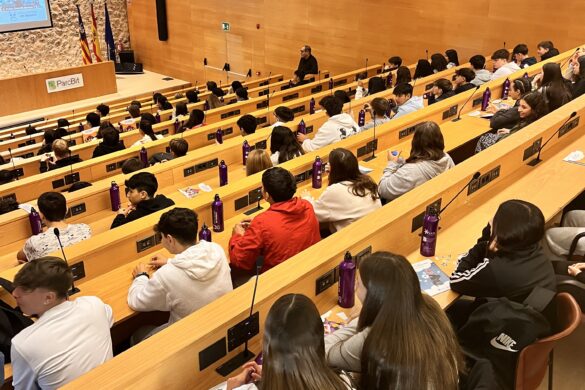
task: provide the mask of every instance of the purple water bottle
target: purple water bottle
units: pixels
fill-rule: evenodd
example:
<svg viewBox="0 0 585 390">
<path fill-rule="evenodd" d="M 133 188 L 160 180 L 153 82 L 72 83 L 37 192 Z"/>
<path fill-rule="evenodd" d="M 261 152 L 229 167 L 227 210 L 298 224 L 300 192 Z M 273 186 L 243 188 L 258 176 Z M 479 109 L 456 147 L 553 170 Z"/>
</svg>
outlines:
<svg viewBox="0 0 585 390">
<path fill-rule="evenodd" d="M 220 128 L 218 128 L 216 132 L 216 140 L 218 144 L 222 144 L 223 142 L 223 130 Z"/>
<path fill-rule="evenodd" d="M 203 224 L 200 231 L 198 236 L 200 241 L 203 240 L 210 242 L 212 242 L 212 234 L 211 232 L 205 223 L 203 223 Z"/>
<path fill-rule="evenodd" d="M 251 148 L 247 141 L 248 140 L 244 140 L 242 147 L 242 152 L 243 164 L 245 167 L 247 160 L 248 156 L 251 150 Z"/>
<path fill-rule="evenodd" d="M 344 259 L 339 266 L 338 305 L 343 308 L 350 308 L 354 306 L 355 292 L 355 279 L 356 267 L 351 254 L 348 250 L 345 254 Z"/>
<path fill-rule="evenodd" d="M 302 118 L 298 125 L 297 129 L 297 133 L 306 134 L 306 127 L 305 123 L 303 119 Z"/>
<path fill-rule="evenodd" d="M 511 83 L 509 79 L 507 78 L 503 84 L 502 97 L 503 100 L 507 99 L 509 95 L 510 87 Z"/>
<path fill-rule="evenodd" d="M 224 186 L 228 184 L 228 168 L 224 160 L 221 160 L 219 166 L 219 178 L 220 186 Z"/>
<path fill-rule="evenodd" d="M 174 124 L 174 131 L 176 135 L 179 131 L 180 125 L 178 120 L 176 117 Z"/>
<path fill-rule="evenodd" d="M 213 232 L 222 232 L 224 229 L 223 207 L 223 203 L 220 198 L 218 194 L 216 194 L 212 203 L 212 216 Z"/>
<path fill-rule="evenodd" d="M 420 251 L 421 255 L 427 257 L 431 257 L 435 255 L 436 242 L 437 238 L 438 227 L 439 221 L 439 217 L 437 211 L 434 207 L 430 207 L 425 214 L 423 221 L 422 233 L 421 238 Z"/>
<path fill-rule="evenodd" d="M 322 186 L 322 162 L 319 156 L 317 156 L 313 164 L 312 171 L 312 187 L 316 189 L 321 188 Z"/>
<path fill-rule="evenodd" d="M 29 221 L 31 226 L 32 234 L 36 235 L 42 232 L 42 225 L 41 218 L 38 212 L 32 207 L 29 216 Z"/>
<path fill-rule="evenodd" d="M 288 83 L 289 88 L 292 88 L 293 87 L 293 83 L 292 80 L 289 80 L 289 85 Z"/>
<path fill-rule="evenodd" d="M 78 126 L 78 131 L 81 132 L 84 130 L 84 127 L 82 123 L 80 122 Z"/>
<path fill-rule="evenodd" d="M 112 181 L 111 183 L 110 192 L 109 190 L 110 195 L 111 207 L 112 211 L 118 211 L 120 208 L 121 204 L 119 187 L 115 181 Z"/>
<path fill-rule="evenodd" d="M 309 105 L 309 112 L 311 115 L 315 113 L 315 102 L 314 98 L 311 98 Z"/>
<path fill-rule="evenodd" d="M 387 77 L 386 82 L 387 88 L 393 87 L 392 86 L 393 82 L 393 78 L 392 71 L 389 71 Z"/>
<path fill-rule="evenodd" d="M 522 76 L 527 79 L 529 78 L 529 76 L 527 72 L 526 71 L 525 74 Z"/>
<path fill-rule="evenodd" d="M 160 123 L 161 122 L 161 118 L 159 112 L 157 112 L 155 116 L 156 123 Z"/>
<path fill-rule="evenodd" d="M 143 167 L 147 167 L 149 165 L 148 162 L 148 154 L 146 149 L 144 148 L 146 147 L 142 147 L 139 155 L 141 161 L 143 165 Z"/>
<path fill-rule="evenodd" d="M 490 87 L 487 87 L 483 94 L 482 99 L 482 103 L 481 110 L 484 111 L 486 110 L 489 104 L 491 96 L 491 92 L 489 88 Z"/>
<path fill-rule="evenodd" d="M 208 102 L 207 99 L 204 103 L 204 111 L 206 111 L 210 109 L 210 107 Z"/>
<path fill-rule="evenodd" d="M 366 113 L 364 109 L 362 109 L 359 111 L 358 118 L 358 125 L 359 127 L 363 127 L 365 123 L 365 117 Z"/>
<path fill-rule="evenodd" d="M 330 90 L 333 89 L 334 83 L 332 78 L 330 78 L 329 81 L 329 88 Z"/>
</svg>

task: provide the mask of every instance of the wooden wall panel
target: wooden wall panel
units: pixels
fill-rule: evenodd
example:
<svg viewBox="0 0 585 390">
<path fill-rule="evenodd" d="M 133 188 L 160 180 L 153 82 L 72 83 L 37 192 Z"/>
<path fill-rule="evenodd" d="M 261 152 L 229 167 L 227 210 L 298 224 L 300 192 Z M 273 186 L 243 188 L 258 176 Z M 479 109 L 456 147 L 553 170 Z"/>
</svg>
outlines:
<svg viewBox="0 0 585 390">
<path fill-rule="evenodd" d="M 580 16 L 585 12 L 585 2 L 537 2 L 525 0 L 479 0 L 472 2 L 445 0 L 397 0 L 390 2 L 375 0 L 342 0 L 317 2 L 306 0 L 292 0 L 285 2 L 262 0 L 237 1 L 224 0 L 220 2 L 167 0 L 169 39 L 166 43 L 158 41 L 156 29 L 156 13 L 153 1 L 147 0 L 133 0 L 128 6 L 131 41 L 138 61 L 142 61 L 147 69 L 190 81 L 214 80 L 226 82 L 225 72 L 203 68 L 203 58 L 207 57 L 209 65 L 221 68 L 225 62 L 229 62 L 233 71 L 245 74 L 249 68 L 262 74 L 282 73 L 288 78 L 298 62 L 299 48 L 306 43 L 312 46 L 321 68 L 340 73 L 364 66 L 366 56 L 371 64 L 384 62 L 393 54 L 401 55 L 408 64 L 425 57 L 425 48 L 430 54 L 450 48 L 458 50 L 461 60 L 466 62 L 471 55 L 489 52 L 506 44 L 509 48 L 520 42 L 528 44 L 532 55 L 536 55 L 536 44 L 542 40 L 552 40 L 561 52 L 579 44 L 585 32 Z M 231 23 L 231 32 L 221 32 L 220 24 L 223 20 Z"/>
</svg>

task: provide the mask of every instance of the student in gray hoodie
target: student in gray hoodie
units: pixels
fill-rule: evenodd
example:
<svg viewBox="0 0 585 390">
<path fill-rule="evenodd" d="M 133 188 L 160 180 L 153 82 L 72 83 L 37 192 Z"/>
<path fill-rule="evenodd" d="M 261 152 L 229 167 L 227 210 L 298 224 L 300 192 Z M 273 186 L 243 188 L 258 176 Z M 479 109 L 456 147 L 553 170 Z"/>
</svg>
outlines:
<svg viewBox="0 0 585 390">
<path fill-rule="evenodd" d="M 393 200 L 454 166 L 454 162 L 448 154 L 444 152 L 444 139 L 439 127 L 436 123 L 428 121 L 417 125 L 415 131 L 412 142 L 410 156 L 405 160 L 400 157 L 399 153 L 393 152 L 388 153 L 389 162 L 384 172 L 378 187 L 379 193 L 382 199 L 389 201 Z"/>
<path fill-rule="evenodd" d="M 472 66 L 475 73 L 475 78 L 470 83 L 476 86 L 479 86 L 491 80 L 492 73 L 485 68 L 485 64 L 486 60 L 483 55 L 475 55 L 470 58 L 469 62 Z"/>
<path fill-rule="evenodd" d="M 392 117 L 392 119 L 400 117 L 409 113 L 414 112 L 424 107 L 424 104 L 422 96 L 413 96 L 413 88 L 411 84 L 405 83 L 395 85 L 393 92 L 395 96 L 395 101 L 397 105 L 397 109 L 396 113 Z"/>
</svg>

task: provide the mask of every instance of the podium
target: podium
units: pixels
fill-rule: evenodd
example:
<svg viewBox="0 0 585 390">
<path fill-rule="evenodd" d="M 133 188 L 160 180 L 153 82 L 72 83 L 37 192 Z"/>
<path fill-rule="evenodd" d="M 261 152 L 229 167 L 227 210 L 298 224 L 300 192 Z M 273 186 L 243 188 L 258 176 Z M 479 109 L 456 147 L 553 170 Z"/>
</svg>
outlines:
<svg viewBox="0 0 585 390">
<path fill-rule="evenodd" d="M 10 78 L 0 79 L 0 99 L 3 103 L 0 107 L 0 116 L 9 115 L 53 106 L 114 93 L 117 92 L 114 63 L 110 61 L 46 72 L 23 75 Z"/>
</svg>

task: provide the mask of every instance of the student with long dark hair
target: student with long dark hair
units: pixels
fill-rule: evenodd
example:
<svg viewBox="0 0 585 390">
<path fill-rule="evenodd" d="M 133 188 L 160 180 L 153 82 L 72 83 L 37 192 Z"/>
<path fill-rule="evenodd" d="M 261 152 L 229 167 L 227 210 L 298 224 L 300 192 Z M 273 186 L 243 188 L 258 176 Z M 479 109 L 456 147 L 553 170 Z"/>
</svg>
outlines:
<svg viewBox="0 0 585 390">
<path fill-rule="evenodd" d="M 145 120 L 141 120 L 139 126 L 139 132 L 142 137 L 141 139 L 135 142 L 132 146 L 144 145 L 144 144 L 164 138 L 162 137 L 164 136 L 155 134 L 151 123 Z"/>
<path fill-rule="evenodd" d="M 428 390 L 432 389 L 453 390 L 458 388 L 459 374 L 465 367 L 458 341 L 449 320 L 437 302 L 431 297 L 422 293 L 417 275 L 412 266 L 403 256 L 383 252 L 376 255 L 391 263 L 388 278 L 384 282 L 392 286 L 386 289 L 392 294 L 385 296 L 365 339 L 361 356 L 361 365 L 360 388 L 371 390 L 406 389 Z"/>
<path fill-rule="evenodd" d="M 204 111 L 203 111 L 199 109 L 193 109 L 191 112 L 188 120 L 183 127 L 181 131 L 183 131 L 200 127 L 204 125 L 205 115 Z"/>
<path fill-rule="evenodd" d="M 369 79 L 368 84 L 368 89 L 367 96 L 372 95 L 382 91 L 386 90 L 386 85 L 384 80 L 380 77 L 376 76 Z"/>
<path fill-rule="evenodd" d="M 585 94 L 585 56 L 580 56 L 573 64 L 573 74 L 575 79 L 575 83 L 573 85 L 573 99 Z"/>
<path fill-rule="evenodd" d="M 539 82 L 540 86 L 539 92 L 541 92 L 547 106 L 548 112 L 552 112 L 563 105 L 569 102 L 572 98 L 572 91 L 568 81 L 565 80 L 562 76 L 560 65 L 556 63 L 546 63 L 542 69 L 541 78 Z"/>
<path fill-rule="evenodd" d="M 475 151 L 477 153 L 484 150 L 542 117 L 547 113 L 546 105 L 540 92 L 530 92 L 522 97 L 518 106 L 519 120 L 512 128 L 502 128 L 494 133 L 488 133 L 481 136 L 477 143 Z"/>
<path fill-rule="evenodd" d="M 448 60 L 447 69 L 457 66 L 459 66 L 458 54 L 456 50 L 454 49 L 450 49 L 446 50 L 445 55 L 446 56 Z"/>
<path fill-rule="evenodd" d="M 169 110 L 173 108 L 172 104 L 171 104 L 165 96 L 160 96 L 157 100 L 157 104 L 159 111 L 165 110 Z"/>
<path fill-rule="evenodd" d="M 531 83 L 527 78 L 521 77 L 512 81 L 509 94 L 509 98 L 515 100 L 515 104 L 509 108 L 500 109 L 491 103 L 486 110 L 486 111 L 494 114 L 490 120 L 490 126 L 494 131 L 503 128 L 512 128 L 517 124 L 520 119 L 518 108 L 522 96 L 531 91 Z"/>
<path fill-rule="evenodd" d="M 425 77 L 429 76 L 433 74 L 433 69 L 430 64 L 428 60 L 423 59 L 419 59 L 417 64 L 413 78 L 414 79 L 422 78 Z"/>
<path fill-rule="evenodd" d="M 176 118 L 184 116 L 188 116 L 189 114 L 186 102 L 180 102 L 176 104 L 175 111 L 173 115 L 173 120 Z"/>
<path fill-rule="evenodd" d="M 103 156 L 118 151 L 126 149 L 123 141 L 121 142 L 119 138 L 119 133 L 114 127 L 108 127 L 102 130 L 102 140 L 94 150 L 92 154 L 92 158 Z"/>
<path fill-rule="evenodd" d="M 329 185 L 317 200 L 312 201 L 313 207 L 319 223 L 326 226 L 329 231 L 333 233 L 349 225 L 360 218 L 381 207 L 376 184 L 369 176 L 360 172 L 357 158 L 348 149 L 336 148 L 330 152 L 329 157 L 330 172 L 329 177 Z"/>
<path fill-rule="evenodd" d="M 326 365 L 324 349 L 324 328 L 318 311 L 314 303 L 306 296 L 299 294 L 288 294 L 279 298 L 270 309 L 266 319 L 262 347 L 264 360 L 261 366 L 253 362 L 245 364 L 243 372 L 239 375 L 228 380 L 227 385 L 227 390 L 283 389 L 326 390 L 347 390 L 351 388 L 348 383 L 341 378 Z"/>
<path fill-rule="evenodd" d="M 400 66 L 396 71 L 396 78 L 395 85 L 402 83 L 410 83 L 412 80 L 411 73 L 407 66 Z"/>
<path fill-rule="evenodd" d="M 428 121 L 420 124 L 416 126 L 411 148 L 410 155 L 406 160 L 400 157 L 399 153 L 388 152 L 389 162 L 380 181 L 378 190 L 381 197 L 385 200 L 390 201 L 402 195 L 454 166 L 454 162 L 448 154 L 444 152 L 444 139 L 439 126 L 436 123 Z"/>
<path fill-rule="evenodd" d="M 433 70 L 433 73 L 437 73 L 446 70 L 448 65 L 447 61 L 444 56 L 440 53 L 436 53 L 431 56 L 431 60 L 430 64 Z"/>
<path fill-rule="evenodd" d="M 305 153 L 301 145 L 292 131 L 288 127 L 282 126 L 277 126 L 272 130 L 270 144 L 271 160 L 274 166 L 302 155 Z"/>
</svg>

